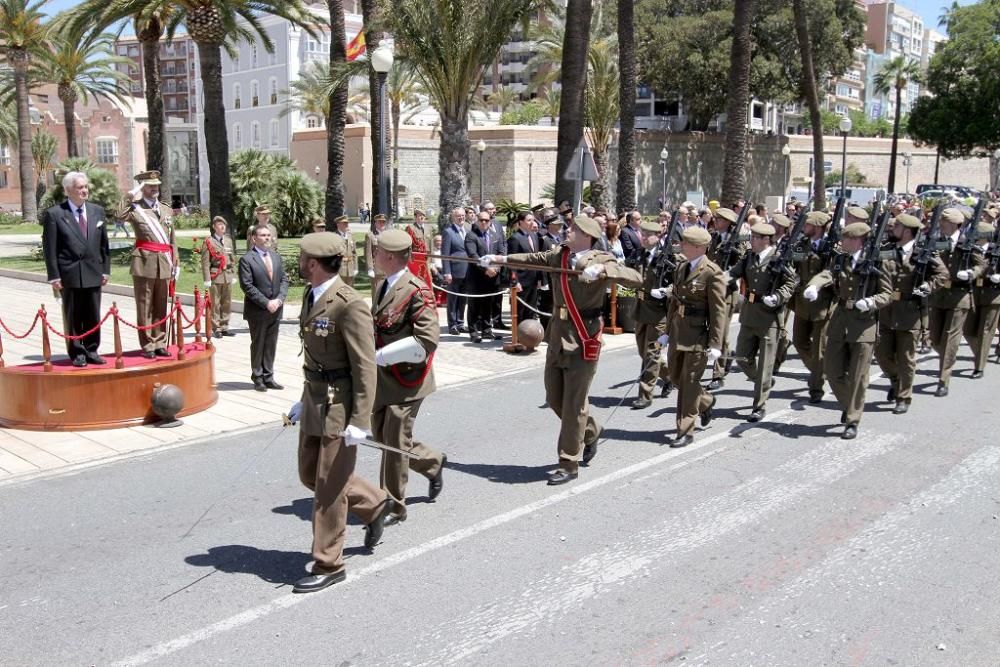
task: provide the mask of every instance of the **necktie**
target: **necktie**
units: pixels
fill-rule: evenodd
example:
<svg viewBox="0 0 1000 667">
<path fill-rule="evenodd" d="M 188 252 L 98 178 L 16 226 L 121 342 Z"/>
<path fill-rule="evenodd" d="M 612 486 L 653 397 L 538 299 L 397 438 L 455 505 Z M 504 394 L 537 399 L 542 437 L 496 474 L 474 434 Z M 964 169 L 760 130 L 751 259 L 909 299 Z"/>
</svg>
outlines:
<svg viewBox="0 0 1000 667">
<path fill-rule="evenodd" d="M 529 233 L 528 238 L 529 247 L 532 252 L 535 250 L 532 237 Z"/>
<path fill-rule="evenodd" d="M 315 302 L 314 293 L 312 289 L 310 289 L 307 299 L 306 312 L 308 313 L 313 307 Z"/>
<path fill-rule="evenodd" d="M 265 253 L 263 258 L 267 275 L 269 280 L 273 280 L 273 267 L 271 258 L 269 253 Z"/>
<path fill-rule="evenodd" d="M 87 239 L 88 233 L 88 226 L 85 211 L 85 207 L 80 207 L 78 210 L 79 215 L 78 220 L 82 235 Z"/>
<path fill-rule="evenodd" d="M 388 286 L 388 279 L 384 279 L 381 286 L 376 304 L 376 305 L 380 305 L 387 292 Z"/>
<path fill-rule="evenodd" d="M 684 265 L 682 271 L 681 282 L 686 281 L 689 276 L 691 272 L 691 263 L 689 262 Z"/>
</svg>

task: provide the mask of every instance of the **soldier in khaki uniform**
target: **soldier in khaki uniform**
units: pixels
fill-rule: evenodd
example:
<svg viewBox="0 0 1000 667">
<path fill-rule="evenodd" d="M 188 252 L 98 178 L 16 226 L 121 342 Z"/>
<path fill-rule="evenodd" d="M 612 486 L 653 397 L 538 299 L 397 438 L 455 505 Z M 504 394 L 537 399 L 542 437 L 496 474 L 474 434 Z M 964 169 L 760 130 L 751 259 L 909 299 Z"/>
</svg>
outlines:
<svg viewBox="0 0 1000 667">
<path fill-rule="evenodd" d="M 370 231 L 366 235 L 364 251 L 368 277 L 371 283 L 371 295 L 374 303 L 377 292 L 376 292 L 385 276 L 377 266 L 374 259 L 379 237 L 386 227 L 386 216 L 383 214 L 376 214 L 372 220 Z"/>
<path fill-rule="evenodd" d="M 178 277 L 180 270 L 171 208 L 159 199 L 160 175 L 158 171 L 147 171 L 134 176 L 141 188 L 127 195 L 117 210 L 117 218 L 131 225 L 135 233 L 135 246 L 131 253 L 130 273 L 133 280 L 138 325 L 142 328 L 163 320 L 168 311 L 170 282 Z M 164 322 L 148 330 L 140 328 L 138 335 L 144 358 L 168 357 L 167 323 Z"/>
<path fill-rule="evenodd" d="M 792 307 L 786 307 L 781 310 L 779 318 L 777 341 L 775 347 L 774 366 L 772 370 L 772 375 L 776 375 L 787 358 L 787 352 L 791 344 L 788 330 L 788 326 L 793 309 Z M 779 212 L 771 216 L 771 223 L 776 232 L 771 244 L 777 247 L 780 241 L 789 233 L 792 223 L 788 217 Z"/>
<path fill-rule="evenodd" d="M 990 347 L 1000 319 L 1000 273 L 990 273 L 988 265 L 984 270 L 984 275 L 976 280 L 973 293 L 974 311 L 967 317 L 963 330 L 964 337 L 973 352 L 974 366 L 973 379 L 982 378 L 989 355 Z M 988 222 L 979 222 L 977 230 L 980 239 L 979 244 L 985 255 L 994 231 L 993 225 Z"/>
<path fill-rule="evenodd" d="M 832 290 L 822 290 L 815 301 L 811 302 L 804 298 L 803 291 L 812 279 L 823 270 L 824 260 L 818 253 L 825 234 L 825 228 L 831 217 L 823 211 L 813 211 L 807 214 L 803 240 L 796 253 L 796 271 L 800 279 L 800 285 L 794 300 L 794 315 L 792 335 L 793 343 L 809 373 L 808 387 L 810 403 L 817 404 L 823 399 L 825 378 L 823 355 L 825 351 L 827 334 L 833 296 Z"/>
<path fill-rule="evenodd" d="M 371 332 L 371 315 L 362 297 L 338 278 L 340 261 L 346 249 L 341 238 L 331 232 L 307 234 L 300 243 L 299 272 L 311 286 L 306 292 L 299 320 L 303 349 L 305 382 L 301 402 L 291 411 L 290 420 L 301 418 L 298 453 L 299 476 L 303 484 L 315 493 L 313 512 L 312 574 L 296 582 L 293 592 L 302 593 L 317 591 L 344 580 L 346 575 L 343 553 L 349 511 L 366 523 L 365 547 L 373 549 L 382 537 L 384 519 L 394 505 L 385 492 L 354 473 L 358 439 L 369 436 L 371 412 L 376 390 L 375 348 Z"/>
<path fill-rule="evenodd" d="M 740 368 L 754 383 L 753 407 L 747 421 L 758 422 L 766 415 L 765 405 L 773 383 L 772 376 L 778 339 L 778 330 L 786 304 L 791 301 L 799 279 L 789 265 L 776 277 L 770 265 L 776 258 L 776 249 L 772 242 L 775 232 L 774 226 L 764 223 L 757 223 L 751 227 L 751 250 L 730 271 L 732 278 L 742 278 L 747 286 L 747 295 L 739 316 L 740 326 L 736 348 L 737 362 Z"/>
<path fill-rule="evenodd" d="M 865 395 L 869 380 L 869 371 L 877 334 L 877 311 L 887 305 L 892 297 L 891 271 L 883 264 L 880 274 L 869 279 L 866 294 L 859 294 L 865 277 L 855 270 L 871 228 L 867 223 L 857 222 L 845 226 L 842 235 L 842 252 L 832 268 L 822 271 L 813 278 L 802 294 L 807 301 L 816 301 L 821 290 L 832 289 L 835 303 L 829 327 L 824 361 L 827 378 L 835 395 L 843 410 L 841 421 L 846 425 L 841 437 L 845 439 L 854 439 L 864 410 Z"/>
<path fill-rule="evenodd" d="M 233 246 L 226 234 L 227 224 L 223 217 L 215 216 L 212 221 L 212 234 L 205 240 L 201 255 L 201 263 L 204 285 L 209 290 L 213 335 L 217 338 L 236 335 L 229 330 L 229 322 L 231 310 L 231 285 L 235 281 L 236 263 Z"/>
<path fill-rule="evenodd" d="M 375 254 L 375 265 L 385 274 L 372 308 L 375 324 L 375 341 L 377 350 L 406 338 L 415 338 L 428 355 L 422 363 L 402 363 L 378 368 L 378 381 L 373 416 L 373 432 L 377 441 L 410 453 L 415 459 L 383 451 L 381 471 L 381 485 L 395 502 L 396 508 L 386 518 L 386 524 L 391 525 L 406 519 L 406 487 L 410 468 L 429 479 L 428 499 L 435 500 L 443 488 L 443 472 L 447 459 L 441 452 L 413 439 L 413 425 L 423 400 L 436 389 L 432 367 L 433 354 L 439 343 L 439 324 L 433 295 L 430 289 L 406 268 L 411 256 L 412 239 L 405 231 L 392 229 L 380 233 Z"/>
<path fill-rule="evenodd" d="M 715 210 L 712 225 L 714 230 L 711 244 L 706 256 L 728 274 L 728 270 L 739 261 L 748 250 L 748 243 L 737 242 L 735 251 L 730 255 L 728 266 L 724 266 L 723 248 L 733 235 L 739 236 L 741 231 L 733 228 L 738 219 L 737 213 L 728 208 L 720 207 Z M 714 360 L 712 378 L 708 387 L 711 392 L 722 387 L 731 362 L 720 358 Z M 740 297 L 738 283 L 731 279 L 727 284 L 726 302 L 727 306 L 727 322 L 731 321 L 737 302 Z M 724 355 L 729 355 L 729 327 L 728 322 L 723 337 L 721 349 Z"/>
<path fill-rule="evenodd" d="M 942 237 L 949 240 L 949 249 L 941 251 L 941 259 L 950 274 L 942 288 L 930 296 L 929 333 L 932 346 L 939 355 L 939 382 L 935 396 L 947 396 L 951 374 L 956 358 L 965 321 L 973 305 L 972 292 L 976 282 L 983 275 L 986 264 L 981 249 L 975 248 L 968 259 L 968 267 L 964 266 L 964 255 L 956 248 L 964 221 L 963 213 L 954 207 L 943 210 L 940 222 Z"/>
<path fill-rule="evenodd" d="M 358 274 L 358 265 L 356 249 L 356 245 L 349 227 L 349 220 L 347 216 L 339 216 L 334 221 L 336 227 L 335 231 L 344 241 L 347 251 L 344 256 L 341 266 L 340 277 L 346 284 L 353 286 L 354 277 Z"/>
<path fill-rule="evenodd" d="M 661 276 L 659 268 L 663 258 L 657 255 L 661 252 L 671 253 L 675 263 L 683 260 L 668 246 L 659 247 L 660 225 L 652 220 L 640 223 L 640 238 L 643 250 L 639 257 L 638 267 L 642 274 L 643 285 L 637 292 L 637 308 L 635 337 L 638 350 L 643 362 L 637 398 L 632 403 L 633 410 L 650 407 L 652 394 L 658 378 L 665 383 L 664 395 L 668 394 L 671 385 L 668 370 L 661 358 L 661 345 L 659 340 L 667 331 L 667 310 L 671 276 Z"/>
<path fill-rule="evenodd" d="M 685 261 L 681 262 L 676 270 L 667 320 L 669 324 L 668 367 L 672 383 L 677 387 L 676 435 L 670 446 L 675 448 L 684 447 L 692 442 L 696 418 L 700 416 L 701 426 L 708 426 L 713 416 L 712 411 L 717 399 L 702 387 L 701 378 L 707 364 L 720 358 L 725 331 L 729 325 L 726 297 L 728 283 L 720 267 L 705 256 L 712 237 L 705 229 L 690 227 L 682 232 L 681 251 Z"/>
<path fill-rule="evenodd" d="M 559 469 L 549 475 L 548 485 L 560 485 L 577 478 L 580 460 L 587 464 L 595 456 L 601 429 L 589 414 L 588 405 L 589 389 L 595 373 L 603 325 L 602 312 L 607 280 L 611 279 L 630 287 L 640 287 L 641 275 L 633 269 L 620 265 L 612 254 L 594 249 L 595 244 L 601 239 L 601 229 L 596 220 L 581 214 L 571 222 L 564 243 L 547 251 L 506 256 L 487 255 L 479 260 L 485 267 L 508 261 L 581 271 L 579 275 L 553 274 L 551 280 L 553 295 L 553 316 L 545 332 L 547 351 L 544 378 L 547 403 L 561 420 L 558 445 Z"/>
<path fill-rule="evenodd" d="M 253 238 L 253 231 L 256 226 L 265 226 L 271 231 L 271 239 L 266 249 L 277 252 L 278 250 L 278 230 L 271 220 L 271 210 L 267 204 L 261 204 L 255 208 L 255 223 L 249 226 L 246 237 L 248 250 L 254 245 Z"/>
</svg>

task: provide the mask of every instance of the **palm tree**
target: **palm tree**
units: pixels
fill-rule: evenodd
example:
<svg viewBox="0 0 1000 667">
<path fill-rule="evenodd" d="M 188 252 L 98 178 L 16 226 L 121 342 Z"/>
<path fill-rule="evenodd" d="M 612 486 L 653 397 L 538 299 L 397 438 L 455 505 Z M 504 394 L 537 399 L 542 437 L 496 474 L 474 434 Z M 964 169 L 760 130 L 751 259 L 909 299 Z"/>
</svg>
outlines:
<svg viewBox="0 0 1000 667">
<path fill-rule="evenodd" d="M 30 76 L 32 84 L 55 83 L 58 87 L 58 95 L 63 104 L 64 119 L 69 157 L 78 157 L 80 153 L 77 143 L 75 120 L 75 103 L 80 100 L 87 104 L 90 98 L 114 100 L 130 107 L 129 77 L 116 69 L 115 65 L 131 63 L 130 59 L 113 55 L 114 36 L 107 33 L 90 33 L 82 36 L 68 35 L 57 33 L 53 35 L 53 50 L 50 58 L 36 64 Z"/>
<path fill-rule="evenodd" d="M 33 58 L 45 59 L 48 30 L 43 23 L 44 14 L 39 10 L 45 0 L 32 3 L 27 0 L 0 0 L 0 52 L 13 71 L 17 126 L 21 211 L 24 221 L 34 221 L 37 217 L 31 146 L 31 127 L 29 107 L 28 72 Z"/>
<path fill-rule="evenodd" d="M 55 136 L 43 131 L 37 131 L 31 139 L 32 156 L 37 177 L 36 196 L 36 203 L 40 202 L 46 190 L 47 175 L 56 152 L 58 142 Z"/>
<path fill-rule="evenodd" d="M 502 114 L 506 112 L 508 108 L 517 103 L 520 99 L 520 94 L 511 88 L 506 86 L 499 86 L 495 91 L 491 92 L 487 100 L 489 104 L 493 106 Z"/>
<path fill-rule="evenodd" d="M 9 147 L 15 144 L 18 140 L 16 111 L 14 100 L 6 101 L 0 100 L 0 145 Z"/>
<path fill-rule="evenodd" d="M 158 170 L 161 174 L 161 194 L 165 197 L 169 197 L 169 177 L 168 173 L 169 162 L 166 154 L 164 105 L 160 87 L 159 58 L 159 50 L 160 40 L 163 33 L 163 23 L 159 14 L 153 13 L 147 16 L 135 16 L 133 20 L 135 29 L 142 51 L 144 90 L 149 121 L 146 152 L 146 170 Z"/>
<path fill-rule="evenodd" d="M 900 127 L 902 90 L 907 86 L 909 82 L 918 80 L 920 75 L 920 66 L 918 62 L 909 60 L 904 56 L 898 56 L 887 63 L 874 77 L 874 89 L 876 94 L 885 96 L 890 90 L 895 89 L 895 106 L 891 150 L 891 158 L 888 177 L 887 188 L 888 192 L 894 192 L 898 141 Z"/>
<path fill-rule="evenodd" d="M 609 183 L 609 158 L 608 151 L 620 114 L 618 94 L 620 87 L 616 45 L 613 36 L 591 42 L 588 57 L 589 64 L 585 105 L 586 134 L 589 140 L 599 176 L 598 180 L 591 184 L 591 204 L 599 209 L 612 210 Z"/>
<path fill-rule="evenodd" d="M 380 196 L 383 185 L 381 182 L 382 172 L 380 160 L 385 160 L 386 156 L 381 154 L 382 148 L 379 142 L 382 133 L 381 92 L 378 75 L 370 66 L 367 71 L 369 88 L 369 117 L 371 150 L 373 158 L 371 167 L 372 203 L 377 209 L 381 200 Z M 380 14 L 380 0 L 361 0 L 361 4 L 365 35 L 366 48 L 369 53 L 376 48 L 385 34 L 379 27 L 382 22 Z M 376 210 L 375 213 L 389 213 Z"/>
<path fill-rule="evenodd" d="M 561 94 L 561 90 L 548 87 L 539 98 L 542 105 L 543 114 L 554 121 L 559 117 L 560 110 Z"/>
<path fill-rule="evenodd" d="M 330 90 L 326 100 L 327 112 L 324 116 L 327 130 L 327 181 L 325 190 L 324 205 L 325 219 L 332 220 L 344 214 L 345 210 L 343 172 L 344 174 L 345 142 L 344 130 L 347 116 L 348 94 L 348 81 L 344 82 Z M 328 71 L 346 63 L 346 30 L 342 0 L 326 0 L 331 30 L 330 49 Z"/>
<path fill-rule="evenodd" d="M 389 20 L 398 43 L 404 45 L 406 58 L 413 65 L 431 103 L 441 116 L 441 138 L 439 152 L 439 210 L 443 217 L 449 210 L 469 203 L 469 150 L 468 127 L 469 111 L 485 71 L 497 57 L 512 30 L 532 7 L 536 0 L 481 0 L 471 3 L 460 0 L 396 0 Z"/>
<path fill-rule="evenodd" d="M 814 210 L 822 210 L 826 208 L 825 193 L 824 150 L 822 124 L 822 117 L 812 50 L 812 44 L 804 0 L 793 0 L 793 18 L 802 66 L 801 88 L 809 111 L 810 123 L 812 127 L 814 173 L 812 174 Z"/>
<path fill-rule="evenodd" d="M 753 0 L 736 0 L 734 8 L 733 33 L 730 57 L 730 66 L 726 112 L 724 159 L 724 173 L 721 197 L 727 206 L 743 197 L 746 185 L 747 120 L 748 113 L 751 57 L 751 39 L 750 32 L 753 15 Z"/>
<path fill-rule="evenodd" d="M 616 197 L 617 209 L 622 211 L 635 209 L 637 205 L 635 187 L 635 139 L 634 135 L 636 88 L 638 83 L 636 65 L 634 18 L 634 0 L 618 0 L 618 66 L 620 79 L 619 98 L 620 118 L 619 122 L 618 161 Z"/>
<path fill-rule="evenodd" d="M 259 42 L 269 54 L 273 52 L 274 45 L 261 21 L 263 15 L 274 15 L 302 28 L 311 35 L 317 36 L 314 26 L 316 19 L 301 0 L 151 0 L 85 0 L 69 12 L 65 22 L 72 31 L 81 33 L 87 29 L 99 32 L 114 24 L 131 19 L 142 25 L 158 21 L 162 22 L 168 41 L 172 39 L 178 27 L 185 25 L 192 40 L 197 43 L 202 85 L 205 141 L 209 172 L 210 214 L 231 218 L 233 212 L 228 165 L 229 151 L 226 118 L 222 87 L 222 49 L 232 52 L 238 42 Z"/>
<path fill-rule="evenodd" d="M 574 183 L 563 177 L 583 136 L 584 128 L 584 99 L 586 87 L 591 21 L 593 10 L 592 0 L 567 0 L 566 11 L 566 24 L 560 69 L 562 95 L 557 140 L 557 158 L 555 178 L 556 186 L 556 202 L 573 199 Z"/>
<path fill-rule="evenodd" d="M 313 61 L 300 70 L 298 78 L 292 81 L 287 90 L 282 90 L 281 94 L 287 97 L 287 105 L 279 111 L 279 117 L 284 117 L 293 112 L 297 112 L 322 116 L 324 125 L 329 127 L 330 107 L 330 93 L 336 86 L 336 82 L 332 76 L 329 62 Z"/>
</svg>

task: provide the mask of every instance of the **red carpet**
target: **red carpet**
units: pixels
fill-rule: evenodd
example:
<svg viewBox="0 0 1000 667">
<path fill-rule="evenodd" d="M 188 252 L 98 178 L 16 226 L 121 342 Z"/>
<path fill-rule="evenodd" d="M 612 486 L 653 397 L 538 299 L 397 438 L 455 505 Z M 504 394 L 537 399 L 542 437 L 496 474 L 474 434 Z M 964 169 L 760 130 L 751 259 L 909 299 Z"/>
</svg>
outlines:
<svg viewBox="0 0 1000 667">
<path fill-rule="evenodd" d="M 108 363 L 104 365 L 89 364 L 84 367 L 74 367 L 68 357 L 52 361 L 53 373 L 70 373 L 82 371 L 108 370 L 116 372 L 114 353 L 101 355 Z M 143 358 L 141 349 L 123 353 L 124 369 L 158 365 L 176 361 L 176 346 L 170 346 L 167 351 L 171 353 L 171 357 L 157 357 L 153 359 Z M 188 358 L 207 353 L 205 344 L 185 343 L 185 351 Z M 6 367 L 17 371 L 43 372 L 43 362 Z"/>
</svg>

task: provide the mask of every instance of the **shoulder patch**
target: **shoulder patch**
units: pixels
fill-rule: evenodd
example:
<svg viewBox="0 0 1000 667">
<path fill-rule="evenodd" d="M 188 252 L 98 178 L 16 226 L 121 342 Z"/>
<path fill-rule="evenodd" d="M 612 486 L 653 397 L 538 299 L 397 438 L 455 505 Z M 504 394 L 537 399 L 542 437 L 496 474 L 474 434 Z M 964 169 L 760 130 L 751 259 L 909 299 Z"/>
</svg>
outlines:
<svg viewBox="0 0 1000 667">
<path fill-rule="evenodd" d="M 336 295 L 338 297 L 345 303 L 350 303 L 361 298 L 359 293 L 350 286 L 343 284 L 337 288 Z"/>
</svg>

